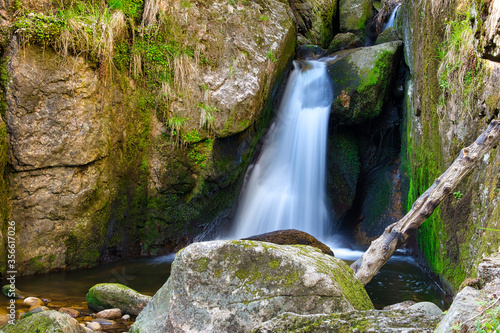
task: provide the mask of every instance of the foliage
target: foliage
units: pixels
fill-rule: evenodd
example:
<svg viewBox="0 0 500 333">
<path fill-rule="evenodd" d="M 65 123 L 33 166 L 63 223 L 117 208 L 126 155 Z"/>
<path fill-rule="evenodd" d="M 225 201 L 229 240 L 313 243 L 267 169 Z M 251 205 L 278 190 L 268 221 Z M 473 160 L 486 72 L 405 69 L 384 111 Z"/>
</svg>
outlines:
<svg viewBox="0 0 500 333">
<path fill-rule="evenodd" d="M 462 191 L 457 191 L 453 193 L 454 197 L 459 200 L 460 199 L 463 197 L 463 193 L 460 192 Z"/>
</svg>

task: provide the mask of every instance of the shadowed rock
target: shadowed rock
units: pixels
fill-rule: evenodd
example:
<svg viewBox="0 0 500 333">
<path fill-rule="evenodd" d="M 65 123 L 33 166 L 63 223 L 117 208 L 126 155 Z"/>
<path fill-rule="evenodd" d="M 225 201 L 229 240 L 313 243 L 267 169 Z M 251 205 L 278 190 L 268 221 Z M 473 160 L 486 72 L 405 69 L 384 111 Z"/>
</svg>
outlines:
<svg viewBox="0 0 500 333">
<path fill-rule="evenodd" d="M 287 229 L 285 230 L 280 230 L 253 236 L 242 239 L 245 240 L 250 240 L 266 242 L 281 245 L 306 245 L 314 247 L 319 249 L 324 253 L 329 255 L 334 256 L 334 254 L 330 248 L 326 245 L 318 240 L 313 236 L 307 233 L 294 229 Z"/>
</svg>

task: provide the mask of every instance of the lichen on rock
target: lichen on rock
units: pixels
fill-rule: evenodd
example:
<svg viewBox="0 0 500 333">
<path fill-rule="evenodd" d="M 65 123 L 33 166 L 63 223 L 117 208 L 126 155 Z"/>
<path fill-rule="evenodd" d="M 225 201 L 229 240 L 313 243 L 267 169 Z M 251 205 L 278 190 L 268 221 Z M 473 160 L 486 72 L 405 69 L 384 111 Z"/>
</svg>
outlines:
<svg viewBox="0 0 500 333">
<path fill-rule="evenodd" d="M 248 331 L 255 325 L 284 312 L 290 311 L 305 314 L 371 309 L 373 306 L 361 284 L 353 277 L 352 272 L 343 261 L 324 254 L 317 249 L 307 246 L 278 245 L 253 241 L 214 241 L 192 244 L 179 252 L 172 266 L 171 275 L 165 285 L 159 290 L 131 328 L 131 332 L 166 332 L 174 330 L 181 332 L 192 332 L 205 331 L 218 332 L 231 330 L 240 331 Z"/>
</svg>

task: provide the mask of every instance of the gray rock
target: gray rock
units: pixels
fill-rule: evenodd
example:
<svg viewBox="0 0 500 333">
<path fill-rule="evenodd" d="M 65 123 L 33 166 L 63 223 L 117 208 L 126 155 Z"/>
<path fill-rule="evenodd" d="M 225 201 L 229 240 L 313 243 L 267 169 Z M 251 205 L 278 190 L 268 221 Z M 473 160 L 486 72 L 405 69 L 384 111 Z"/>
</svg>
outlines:
<svg viewBox="0 0 500 333">
<path fill-rule="evenodd" d="M 87 328 L 93 331 L 100 331 L 101 329 L 101 325 L 97 322 L 91 322 L 87 323 Z"/>
<path fill-rule="evenodd" d="M 382 309 L 385 310 L 403 310 L 407 309 L 411 306 L 417 303 L 413 301 L 405 301 L 403 302 L 402 302 L 387 306 Z"/>
<path fill-rule="evenodd" d="M 420 302 L 410 306 L 408 309 L 422 312 L 424 315 L 429 316 L 437 316 L 441 315 L 443 311 L 436 305 L 434 303 L 430 302 Z"/>
<path fill-rule="evenodd" d="M 50 310 L 48 311 L 40 312 L 29 316 L 25 316 L 23 319 L 16 321 L 15 325 L 6 325 L 0 329 L 0 333 L 25 333 L 29 332 L 50 333 L 84 333 L 85 331 L 80 325 L 77 320 L 66 314 L 56 311 Z"/>
<path fill-rule="evenodd" d="M 451 332 L 453 327 L 457 324 L 460 326 L 460 323 L 470 318 L 476 314 L 481 306 L 481 299 L 480 292 L 473 288 L 467 286 L 455 296 L 454 300 L 450 308 L 445 315 L 441 321 L 436 329 L 437 333 Z"/>
<path fill-rule="evenodd" d="M 100 311 L 112 308 L 119 308 L 123 313 L 127 313 L 133 315 L 138 315 L 145 307 L 151 299 L 151 296 L 143 295 L 128 287 L 117 283 L 104 283 L 93 286 L 86 295 L 87 304 L 89 308 L 95 311 Z"/>
<path fill-rule="evenodd" d="M 432 317 L 426 316 L 420 313 L 406 310 L 396 311 L 384 311 L 371 310 L 367 311 L 353 311 L 342 313 L 307 315 L 300 315 L 293 313 L 288 313 L 282 314 L 266 322 L 257 325 L 252 331 L 252 333 L 297 333 L 306 331 L 315 333 L 324 332 L 375 332 L 379 333 L 394 332 L 412 332 L 416 333 L 427 332 L 433 332 L 435 326 L 439 320 L 439 317 Z M 310 330 L 303 330 L 306 328 Z"/>
<path fill-rule="evenodd" d="M 137 318 L 130 332 L 222 332 L 233 331 L 238 332 L 249 331 L 254 325 L 270 319 L 278 314 L 290 311 L 306 314 L 345 311 L 357 309 L 369 309 L 373 307 L 362 285 L 354 277 L 352 271 L 343 261 L 322 253 L 318 249 L 307 246 L 295 245 L 281 245 L 252 241 L 214 241 L 192 244 L 177 253 L 168 282 L 155 295 L 148 305 Z"/>
<path fill-rule="evenodd" d="M 47 311 L 49 311 L 49 308 L 45 306 L 38 306 L 36 307 L 31 307 L 29 312 L 32 313 L 37 313 Z"/>
<path fill-rule="evenodd" d="M 328 65 L 328 72 L 333 82 L 334 96 L 334 101 L 332 105 L 331 115 L 337 124 L 359 124 L 364 121 L 376 117 L 381 113 L 383 105 L 387 98 L 393 78 L 395 69 L 399 58 L 401 54 L 402 42 L 398 41 L 383 44 L 375 46 L 357 49 L 341 59 Z"/>
<path fill-rule="evenodd" d="M 95 314 L 95 318 L 110 319 L 117 319 L 122 317 L 122 313 L 120 309 L 116 308 L 112 309 L 109 309 L 103 310 Z"/>
</svg>

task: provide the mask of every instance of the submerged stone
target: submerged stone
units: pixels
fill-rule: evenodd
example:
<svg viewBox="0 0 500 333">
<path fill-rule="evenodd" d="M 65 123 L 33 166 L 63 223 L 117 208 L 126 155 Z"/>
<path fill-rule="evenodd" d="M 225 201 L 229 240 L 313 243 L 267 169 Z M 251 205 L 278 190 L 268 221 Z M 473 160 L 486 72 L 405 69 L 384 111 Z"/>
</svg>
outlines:
<svg viewBox="0 0 500 333">
<path fill-rule="evenodd" d="M 316 239 L 315 237 L 305 232 L 294 229 L 289 229 L 285 230 L 280 230 L 244 238 L 243 240 L 249 240 L 267 242 L 276 244 L 281 245 L 306 245 L 314 247 L 318 249 L 322 252 L 329 255 L 334 256 L 333 251 L 325 244 Z"/>
<path fill-rule="evenodd" d="M 144 308 L 150 300 L 151 296 L 143 295 L 128 287 L 117 283 L 102 283 L 94 286 L 90 289 L 86 296 L 87 303 L 89 308 L 95 311 L 100 311 L 108 309 L 117 308 L 126 313 L 133 315 L 138 315 Z"/>
<path fill-rule="evenodd" d="M 331 115 L 338 125 L 359 124 L 380 114 L 384 103 L 388 96 L 390 86 L 400 57 L 402 46 L 402 41 L 392 42 L 370 47 L 361 48 L 339 60 L 328 65 L 328 72 L 333 82 L 334 98 L 332 105 Z"/>
<path fill-rule="evenodd" d="M 29 332 L 46 333 L 84 333 L 85 331 L 80 325 L 77 320 L 71 317 L 67 314 L 52 310 L 48 310 L 30 315 L 26 315 L 23 319 L 16 321 L 14 325 L 8 324 L 0 329 L 0 333 L 25 333 Z"/>
<path fill-rule="evenodd" d="M 169 279 L 138 317 L 130 332 L 217 332 L 246 332 L 256 325 L 285 312 L 293 312 L 305 314 L 371 309 L 373 306 L 362 284 L 355 278 L 351 269 L 341 260 L 324 254 L 316 248 L 300 245 L 278 245 L 254 241 L 214 241 L 192 244 L 177 253 Z"/>
</svg>

